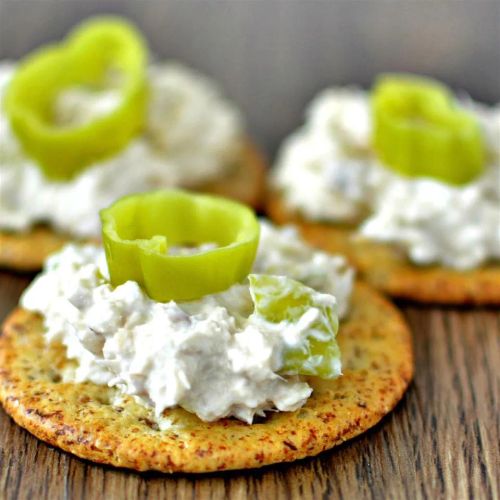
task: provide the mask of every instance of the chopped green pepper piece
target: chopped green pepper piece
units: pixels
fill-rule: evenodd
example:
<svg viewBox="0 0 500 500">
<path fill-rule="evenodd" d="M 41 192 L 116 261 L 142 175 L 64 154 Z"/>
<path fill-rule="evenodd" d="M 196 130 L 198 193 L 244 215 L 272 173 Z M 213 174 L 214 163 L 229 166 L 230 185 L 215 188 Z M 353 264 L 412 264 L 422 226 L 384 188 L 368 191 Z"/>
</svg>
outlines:
<svg viewBox="0 0 500 500">
<path fill-rule="evenodd" d="M 412 177 L 422 176 L 436 178 L 446 183 L 459 185 L 470 182 L 483 171 L 485 159 L 484 145 L 479 126 L 474 116 L 470 113 L 454 105 L 452 95 L 446 87 L 430 79 L 407 75 L 384 75 L 378 79 L 373 92 L 372 102 L 374 126 L 374 147 L 381 161 L 388 167 L 404 175 Z"/>
<path fill-rule="evenodd" d="M 230 200 L 213 196 L 189 193 L 181 190 L 163 190 L 125 197 L 100 212 L 104 247 L 112 284 L 116 286 L 130 280 L 138 282 L 152 299 L 163 302 L 171 300 L 181 301 L 194 300 L 205 295 L 222 291 L 245 278 L 251 270 L 258 246 L 260 226 L 254 212 L 246 206 Z M 190 244 L 199 245 L 203 243 L 215 243 L 217 248 L 189 255 L 171 255 L 167 253 L 168 246 Z"/>
<path fill-rule="evenodd" d="M 306 321 L 305 315 L 310 314 L 309 322 L 306 334 L 301 338 L 299 343 L 287 347 L 284 352 L 284 363 L 280 373 L 290 375 L 310 375 L 328 379 L 335 378 L 341 374 L 340 350 L 336 340 L 336 336 L 339 325 L 335 301 L 329 296 L 321 294 L 297 281 L 284 276 L 263 275 L 249 274 L 250 290 L 255 307 L 255 313 L 272 323 L 279 323 L 284 321 L 295 324 L 301 321 Z"/>
<path fill-rule="evenodd" d="M 4 100 L 5 109 L 13 129 L 27 153 L 33 157 L 46 176 L 55 180 L 70 179 L 87 166 L 120 150 L 140 131 L 145 119 L 147 94 L 146 73 L 147 53 L 145 43 L 136 29 L 126 21 L 112 17 L 101 17 L 84 23 L 70 34 L 63 42 L 44 47 L 29 56 L 20 64 L 8 86 Z M 97 89 L 102 88 L 111 75 L 118 78 L 119 103 L 113 110 L 100 116 L 85 124 L 72 126 L 61 126 L 54 122 L 54 108 L 57 97 L 66 89 L 78 87 Z"/>
</svg>

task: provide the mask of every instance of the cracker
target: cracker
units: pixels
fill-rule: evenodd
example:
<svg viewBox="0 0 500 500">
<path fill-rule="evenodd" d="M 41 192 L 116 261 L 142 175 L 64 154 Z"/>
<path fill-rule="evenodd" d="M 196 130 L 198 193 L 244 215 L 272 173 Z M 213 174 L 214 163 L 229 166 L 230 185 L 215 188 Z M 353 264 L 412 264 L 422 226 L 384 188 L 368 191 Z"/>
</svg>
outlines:
<svg viewBox="0 0 500 500">
<path fill-rule="evenodd" d="M 47 226 L 38 226 L 28 232 L 20 233 L 0 231 L 0 268 L 7 268 L 25 272 L 37 271 L 43 266 L 43 262 L 49 254 L 59 249 L 72 239 L 69 236 L 55 232 Z M 244 145 L 241 162 L 225 177 L 197 188 L 197 190 L 235 199 L 247 204 L 257 209 L 261 208 L 265 182 L 266 163 L 262 155 L 254 145 L 249 142 Z"/>
<path fill-rule="evenodd" d="M 45 226 L 38 226 L 26 233 L 0 232 L 0 268 L 8 268 L 23 272 L 27 272 L 39 270 L 42 266 L 46 256 L 61 248 L 63 245 L 69 241 L 66 236 L 55 233 Z"/>
<path fill-rule="evenodd" d="M 338 339 L 342 352 L 343 376 L 331 381 L 308 379 L 315 391 L 304 407 L 294 412 L 270 413 L 251 426 L 235 419 L 224 419 L 208 424 L 181 409 L 166 410 L 164 414 L 170 426 L 161 431 L 154 421 L 151 410 L 139 404 L 131 396 L 117 401 L 118 390 L 89 383 L 78 384 L 61 382 L 61 372 L 69 362 L 65 358 L 62 345 L 44 345 L 42 317 L 19 308 L 6 320 L 0 342 L 0 399 L 6 410 L 17 423 L 45 442 L 81 457 L 95 462 L 139 470 L 155 470 L 165 472 L 204 472 L 258 467 L 279 462 L 286 462 L 317 454 L 362 433 L 374 425 L 397 404 L 410 382 L 413 372 L 413 358 L 410 333 L 399 312 L 376 292 L 365 285 L 356 284 L 349 318 L 341 324 Z"/>
<path fill-rule="evenodd" d="M 270 192 L 267 203 L 267 211 L 272 220 L 281 224 L 294 223 L 299 226 L 305 239 L 314 245 L 332 253 L 341 253 L 347 256 L 352 265 L 358 269 L 362 278 L 375 287 L 393 297 L 427 303 L 464 305 L 468 304 L 487 305 L 500 305 L 500 263 L 491 263 L 469 271 L 459 271 L 439 266 L 417 266 L 409 261 L 402 250 L 391 245 L 373 241 L 363 241 L 352 239 L 356 227 L 321 223 L 307 222 L 302 218 L 288 210 L 279 194 Z"/>
</svg>

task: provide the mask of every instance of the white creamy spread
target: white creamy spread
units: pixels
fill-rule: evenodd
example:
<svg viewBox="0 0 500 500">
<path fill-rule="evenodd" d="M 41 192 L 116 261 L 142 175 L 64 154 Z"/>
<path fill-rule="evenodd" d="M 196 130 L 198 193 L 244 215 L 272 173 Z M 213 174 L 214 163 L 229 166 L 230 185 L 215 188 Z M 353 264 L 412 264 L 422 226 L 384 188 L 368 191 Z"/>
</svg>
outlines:
<svg viewBox="0 0 500 500">
<path fill-rule="evenodd" d="M 368 94 L 362 90 L 349 88 L 331 88 L 320 94 L 310 106 L 305 124 L 285 141 L 277 161 L 273 179 L 274 185 L 281 190 L 289 209 L 296 210 L 308 219 L 355 223 L 366 216 L 358 231 L 363 237 L 397 244 L 405 250 L 412 261 L 422 265 L 436 263 L 461 270 L 474 268 L 491 259 L 500 259 L 500 104 L 492 109 L 469 100 L 463 102 L 477 117 L 485 138 L 488 160 L 484 175 L 467 185 L 458 188 L 430 178 L 409 179 L 381 166 L 371 149 L 371 114 Z"/>
<path fill-rule="evenodd" d="M 112 112 L 116 109 L 120 102 L 121 96 L 119 91 L 115 89 L 105 89 L 97 91 L 87 89 L 83 87 L 78 87 L 69 89 L 62 93 L 57 100 L 54 112 L 54 121 L 60 126 L 80 126 L 90 122 L 95 119 Z"/>
<path fill-rule="evenodd" d="M 21 300 L 22 307 L 44 314 L 46 342 L 60 341 L 67 347 L 67 357 L 77 361 L 78 368 L 65 374 L 67 381 L 90 381 L 115 387 L 153 406 L 159 418 L 165 408 L 180 406 L 208 421 L 233 416 L 250 423 L 255 415 L 263 415 L 266 410 L 292 411 L 303 405 L 313 390 L 301 377 L 278 375 L 283 349 L 300 341 L 315 318 L 315 309 L 311 308 L 296 324 L 270 323 L 252 312 L 253 305 L 247 284 L 236 284 L 226 291 L 187 303 L 159 303 L 148 298 L 137 283 L 130 281 L 115 288 L 110 286 L 103 250 L 97 247 L 68 245 L 60 252 L 49 258 L 44 271 L 25 292 Z M 262 221 L 262 236 L 253 272 L 286 275 L 318 288 L 314 298 L 320 304 L 336 306 L 343 315 L 347 310 L 354 275 L 342 258 L 315 251 L 302 242 L 292 228 L 278 229 Z"/>
<path fill-rule="evenodd" d="M 7 117 L 0 104 L 0 229 L 18 231 L 27 230 L 39 222 L 50 223 L 56 230 L 80 237 L 92 237 L 100 234 L 99 210 L 126 194 L 162 187 L 192 187 L 224 175 L 238 157 L 243 139 L 242 119 L 237 109 L 222 97 L 214 82 L 199 74 L 176 63 L 152 64 L 149 70 L 150 97 L 146 127 L 143 134 L 134 139 L 126 148 L 111 158 L 91 166 L 69 182 L 53 182 L 46 179 L 31 158 L 26 155 L 12 131 Z M 111 88 L 98 92 L 75 87 L 63 93 L 56 102 L 54 114 L 61 125 L 80 124 L 110 111 L 117 105 L 119 93 Z M 3 63 L 0 67 L 0 102 L 15 69 L 15 64 Z"/>
</svg>

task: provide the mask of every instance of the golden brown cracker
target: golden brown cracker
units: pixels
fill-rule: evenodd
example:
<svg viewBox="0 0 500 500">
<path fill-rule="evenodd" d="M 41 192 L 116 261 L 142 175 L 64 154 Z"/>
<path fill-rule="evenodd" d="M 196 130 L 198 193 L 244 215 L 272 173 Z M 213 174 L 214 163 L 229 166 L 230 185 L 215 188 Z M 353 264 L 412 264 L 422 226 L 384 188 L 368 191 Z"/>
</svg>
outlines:
<svg viewBox="0 0 500 500">
<path fill-rule="evenodd" d="M 227 175 L 222 179 L 203 185 L 199 190 L 217 195 L 235 199 L 252 207 L 257 210 L 261 209 L 264 202 L 265 184 L 267 167 L 267 163 L 263 155 L 257 147 L 248 141 L 244 146 L 242 156 L 243 160 Z"/>
<path fill-rule="evenodd" d="M 54 232 L 47 227 L 41 226 L 37 226 L 28 232 L 18 233 L 0 231 L 0 268 L 4 267 L 24 272 L 36 271 L 41 268 L 46 256 L 60 248 L 69 241 L 67 236 L 61 235 Z"/>
<path fill-rule="evenodd" d="M 0 232 L 0 268 L 7 268 L 25 272 L 36 271 L 42 267 L 44 261 L 49 254 L 59 249 L 73 238 L 66 235 L 57 233 L 46 226 L 39 226 L 27 232 Z M 248 142 L 244 146 L 242 156 L 243 160 L 223 178 L 200 187 L 197 190 L 235 199 L 258 209 L 262 207 L 265 180 L 266 163 L 261 153 L 252 143 Z"/>
<path fill-rule="evenodd" d="M 0 401 L 15 421 L 40 439 L 80 457 L 101 463 L 138 470 L 155 470 L 165 472 L 201 472 L 258 467 L 279 462 L 286 462 L 317 454 L 362 433 L 374 425 L 397 404 L 410 382 L 413 372 L 413 359 L 410 333 L 399 312 L 387 301 L 366 285 L 359 284 L 355 287 L 349 319 L 341 323 L 338 338 L 342 353 L 343 374 L 340 378 L 328 381 L 309 378 L 315 391 L 304 407 L 294 412 L 269 413 L 267 417 L 250 426 L 233 418 L 207 423 L 181 409 L 165 410 L 165 417 L 172 424 L 166 429 L 160 430 L 150 410 L 128 397 L 117 400 L 118 390 L 89 383 L 79 384 L 61 382 L 61 371 L 69 362 L 65 360 L 64 349 L 61 345 L 46 346 L 43 339 L 42 319 L 37 315 L 18 308 L 6 321 L 0 341 Z"/>
<path fill-rule="evenodd" d="M 355 227 L 309 222 L 288 210 L 279 194 L 269 192 L 267 204 L 267 211 L 271 219 L 280 224 L 294 223 L 299 226 L 305 239 L 314 245 L 327 251 L 346 255 L 352 265 L 358 269 L 361 277 L 378 289 L 394 297 L 426 303 L 496 305 L 500 304 L 500 263 L 491 263 L 469 271 L 459 271 L 439 266 L 418 266 L 411 263 L 400 249 L 395 246 L 378 242 L 354 239 Z"/>
</svg>

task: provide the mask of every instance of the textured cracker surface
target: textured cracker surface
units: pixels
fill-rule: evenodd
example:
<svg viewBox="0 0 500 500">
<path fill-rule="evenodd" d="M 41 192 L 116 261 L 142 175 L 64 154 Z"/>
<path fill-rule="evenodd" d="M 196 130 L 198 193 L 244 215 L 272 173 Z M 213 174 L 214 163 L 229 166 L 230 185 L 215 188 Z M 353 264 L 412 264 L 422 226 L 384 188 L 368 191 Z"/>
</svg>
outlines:
<svg viewBox="0 0 500 500">
<path fill-rule="evenodd" d="M 267 211 L 271 219 L 280 224 L 292 222 L 299 226 L 303 235 L 310 243 L 327 251 L 344 254 L 359 271 L 362 278 L 375 287 L 394 297 L 427 303 L 500 305 L 500 263 L 492 263 L 470 271 L 458 271 L 438 266 L 416 266 L 409 261 L 401 250 L 387 244 L 370 241 L 355 241 L 351 238 L 354 232 L 354 227 L 344 227 L 331 224 L 307 222 L 296 215 L 288 211 L 277 193 L 270 193 L 267 200 Z"/>
<path fill-rule="evenodd" d="M 39 226 L 26 233 L 0 232 L 0 268 L 7 268 L 26 272 L 39 270 L 43 265 L 45 258 L 51 253 L 59 249 L 66 243 L 72 239 L 68 236 L 56 233 L 46 226 Z M 266 163 L 262 155 L 254 145 L 249 142 L 243 146 L 242 161 L 223 178 L 217 181 L 199 187 L 195 190 L 211 193 L 236 199 L 257 209 L 261 206 L 263 196 L 265 181 Z"/>
<path fill-rule="evenodd" d="M 114 389 L 87 383 L 83 384 L 61 383 L 61 370 L 66 365 L 62 346 L 45 346 L 42 335 L 42 321 L 40 317 L 21 309 L 15 310 L 5 323 L 0 341 L 0 399 L 6 410 L 16 422 L 44 441 L 76 455 L 96 462 L 140 470 L 155 470 L 167 472 L 202 472 L 256 467 L 315 455 L 359 434 L 374 425 L 395 406 L 408 386 L 413 374 L 413 358 L 410 333 L 399 312 L 385 299 L 365 285 L 359 284 L 355 289 L 349 320 L 342 323 L 338 339 L 342 350 L 344 376 L 332 381 L 309 379 L 314 388 L 313 395 L 302 409 L 289 413 L 273 413 L 251 426 L 233 419 L 225 419 L 212 423 L 205 423 L 181 409 L 167 410 L 164 415 L 173 423 L 169 429 L 160 431 L 154 422 L 150 411 L 130 398 L 116 402 Z"/>
</svg>

